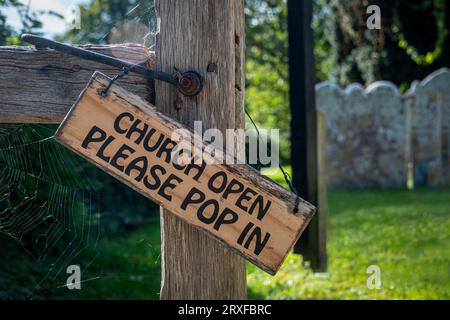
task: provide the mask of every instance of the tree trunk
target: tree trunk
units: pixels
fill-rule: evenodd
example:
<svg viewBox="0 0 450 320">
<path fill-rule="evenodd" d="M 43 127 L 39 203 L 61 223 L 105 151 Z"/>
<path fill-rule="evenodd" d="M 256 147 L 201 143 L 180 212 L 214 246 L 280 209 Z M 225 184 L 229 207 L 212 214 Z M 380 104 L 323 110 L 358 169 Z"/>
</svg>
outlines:
<svg viewBox="0 0 450 320">
<path fill-rule="evenodd" d="M 157 41 L 157 69 L 172 73 L 174 66 L 182 71 L 195 70 L 203 75 L 205 81 L 203 91 L 194 98 L 184 97 L 171 86 L 156 80 L 156 105 L 158 109 L 192 128 L 195 120 L 202 121 L 203 130 L 213 127 L 219 129 L 225 134 L 226 129 L 243 127 L 244 119 L 243 91 L 244 87 L 243 70 L 244 48 L 244 23 L 243 0 L 156 0 L 156 7 L 160 22 L 160 31 Z M 162 278 L 161 299 L 246 299 L 246 282 L 245 263 L 243 258 L 233 253 L 218 242 L 190 226 L 171 213 L 161 208 L 162 266 Z"/>
</svg>

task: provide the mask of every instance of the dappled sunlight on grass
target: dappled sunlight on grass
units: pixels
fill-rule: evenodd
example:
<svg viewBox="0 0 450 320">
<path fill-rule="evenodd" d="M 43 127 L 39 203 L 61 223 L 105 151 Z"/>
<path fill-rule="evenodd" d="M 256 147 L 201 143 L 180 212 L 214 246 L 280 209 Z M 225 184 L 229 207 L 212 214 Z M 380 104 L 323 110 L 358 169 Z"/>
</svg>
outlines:
<svg viewBox="0 0 450 320">
<path fill-rule="evenodd" d="M 275 278 L 267 275 L 253 266 L 248 266 L 248 285 L 251 298 L 281 299 L 450 299 L 450 255 L 448 249 L 450 245 L 450 189 L 427 189 L 410 190 L 333 190 L 329 196 L 329 211 L 328 242 L 329 266 L 327 274 L 314 274 L 310 269 L 302 267 L 301 256 L 291 254 Z M 381 289 L 368 289 L 366 282 L 369 275 L 365 273 L 369 265 L 376 265 L 380 267 L 382 284 Z"/>
</svg>

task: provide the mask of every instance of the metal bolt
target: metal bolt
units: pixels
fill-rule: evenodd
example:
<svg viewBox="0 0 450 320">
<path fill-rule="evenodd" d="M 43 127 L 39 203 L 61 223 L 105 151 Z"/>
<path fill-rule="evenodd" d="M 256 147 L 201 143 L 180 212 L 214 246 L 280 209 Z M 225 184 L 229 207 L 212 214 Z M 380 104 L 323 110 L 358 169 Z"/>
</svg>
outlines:
<svg viewBox="0 0 450 320">
<path fill-rule="evenodd" d="M 203 83 L 201 75 L 194 71 L 188 71 L 178 75 L 178 84 L 177 86 L 178 90 L 186 96 L 194 96 L 198 94 L 201 90 L 203 86 Z"/>
<path fill-rule="evenodd" d="M 218 67 L 216 63 L 212 62 L 208 64 L 207 68 L 207 72 L 216 73 L 217 73 L 218 69 Z"/>
</svg>

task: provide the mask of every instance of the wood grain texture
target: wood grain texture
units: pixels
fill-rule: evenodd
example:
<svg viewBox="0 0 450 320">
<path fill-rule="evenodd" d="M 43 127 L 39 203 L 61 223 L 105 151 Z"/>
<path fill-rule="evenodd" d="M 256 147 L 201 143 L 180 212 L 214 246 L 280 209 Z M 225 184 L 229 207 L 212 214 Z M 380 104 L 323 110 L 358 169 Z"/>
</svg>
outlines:
<svg viewBox="0 0 450 320">
<path fill-rule="evenodd" d="M 205 78 L 204 90 L 196 98 L 185 98 L 169 86 L 162 83 L 156 83 L 156 106 L 163 112 L 192 127 L 195 120 L 203 121 L 203 129 L 214 127 L 224 131 L 228 128 L 243 127 L 243 59 L 242 52 L 245 41 L 243 29 L 243 0 L 156 0 L 156 9 L 161 20 L 159 36 L 157 42 L 158 70 L 169 71 L 175 66 L 183 70 L 191 69 L 199 71 Z M 161 214 L 162 258 L 162 278 L 161 299 L 246 299 L 246 276 L 244 259 L 192 227 L 177 217 L 162 209 Z M 236 39 L 240 42 L 236 48 Z"/>
<path fill-rule="evenodd" d="M 206 233 L 271 274 L 275 274 L 311 218 L 314 208 L 305 202 L 299 202 L 299 211 L 295 211 L 297 197 L 293 194 L 260 174 L 248 165 L 237 165 L 232 157 L 216 149 L 213 156 L 207 151 L 211 146 L 180 123 L 157 111 L 154 106 L 115 84 L 104 98 L 100 93 L 110 83 L 110 79 L 101 73 L 97 73 L 67 115 L 55 135 L 56 140 L 147 197 L 169 210 L 173 214 Z M 178 152 L 174 148 L 175 144 L 183 151 L 185 164 L 176 163 Z M 198 163 L 203 169 L 188 166 L 194 157 L 202 157 Z M 259 227 L 258 236 L 250 236 L 255 229 Z M 210 286 L 216 284 L 212 279 Z M 184 150 L 190 150 L 187 156 Z"/>
<path fill-rule="evenodd" d="M 31 47 L 6 46 L 0 48 L 0 116 L 0 123 L 60 123 L 95 71 L 98 70 L 110 76 L 117 74 L 121 70 L 47 49 L 41 49 L 37 50 Z M 81 47 L 133 62 L 141 62 L 150 57 L 153 67 L 155 63 L 155 55 L 140 45 L 127 44 L 123 45 L 97 46 L 89 45 Z M 130 91 L 143 97 L 150 102 L 154 102 L 154 84 L 152 79 L 130 73 L 127 77 L 122 78 L 118 82 Z"/>
</svg>

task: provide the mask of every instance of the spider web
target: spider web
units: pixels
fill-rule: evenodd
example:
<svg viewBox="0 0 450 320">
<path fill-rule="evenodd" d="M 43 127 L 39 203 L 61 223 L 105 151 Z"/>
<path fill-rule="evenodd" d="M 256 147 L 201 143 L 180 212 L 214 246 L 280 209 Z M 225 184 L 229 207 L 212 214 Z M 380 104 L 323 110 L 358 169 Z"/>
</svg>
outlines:
<svg viewBox="0 0 450 320">
<path fill-rule="evenodd" d="M 92 261 L 97 255 L 96 249 L 100 234 L 99 229 L 99 194 L 95 192 L 94 184 L 84 173 L 87 163 L 71 153 L 53 140 L 54 128 L 42 125 L 0 125 L 0 232 L 12 238 L 32 257 L 43 267 L 43 277 L 36 283 L 30 285 L 30 295 L 44 287 L 54 287 L 66 283 L 58 278 L 70 264 L 79 264 L 76 259 L 83 254 L 86 262 L 86 251 L 91 251 Z M 81 268 L 88 269 L 90 261 Z"/>
<path fill-rule="evenodd" d="M 109 3 L 99 0 L 91 0 L 91 3 L 81 5 L 68 16 L 69 20 L 79 21 L 77 23 L 69 24 L 69 30 L 62 37 L 63 40 L 69 40 L 74 43 L 85 44 L 86 41 L 91 43 L 102 44 L 117 44 L 130 43 L 139 44 L 151 51 L 155 49 L 156 35 L 158 31 L 158 23 L 154 1 L 152 0 L 117 0 Z M 103 8 L 101 14 L 97 13 L 99 7 Z"/>
<path fill-rule="evenodd" d="M 110 24 L 110 30 L 102 35 L 100 41 L 108 41 L 109 44 L 134 43 L 138 43 L 150 50 L 154 50 L 156 43 L 156 36 L 158 32 L 157 20 L 154 1 L 140 1 L 130 7 L 124 16 L 124 18 L 117 21 L 112 21 Z"/>
<path fill-rule="evenodd" d="M 68 275 L 66 271 L 69 265 L 79 265 L 82 273 L 81 282 L 104 277 L 93 265 L 96 258 L 100 255 L 98 247 L 101 234 L 100 190 L 103 184 L 90 175 L 96 168 L 56 142 L 53 138 L 56 126 L 33 124 L 0 124 L 0 250 L 8 253 L 2 258 L 10 259 L 12 263 L 1 262 L 0 267 L 0 297 L 11 297 L 6 293 L 14 284 L 6 282 L 26 282 L 25 289 L 20 291 L 25 298 L 54 296 L 53 289 L 65 288 Z M 110 31 L 97 35 L 98 43 L 138 43 L 150 50 L 154 49 L 157 30 L 157 22 L 154 1 L 130 1 L 131 6 L 121 18 L 109 22 L 105 29 L 105 23 L 99 19 L 99 29 Z M 29 255 L 35 263 L 18 268 L 16 261 L 15 250 Z M 4 237 L 15 240 L 15 247 L 5 245 Z M 153 250 L 153 246 L 145 239 L 141 239 Z M 94 273 L 86 271 L 91 267 Z M 82 276 L 89 273 L 88 279 Z"/>
</svg>

